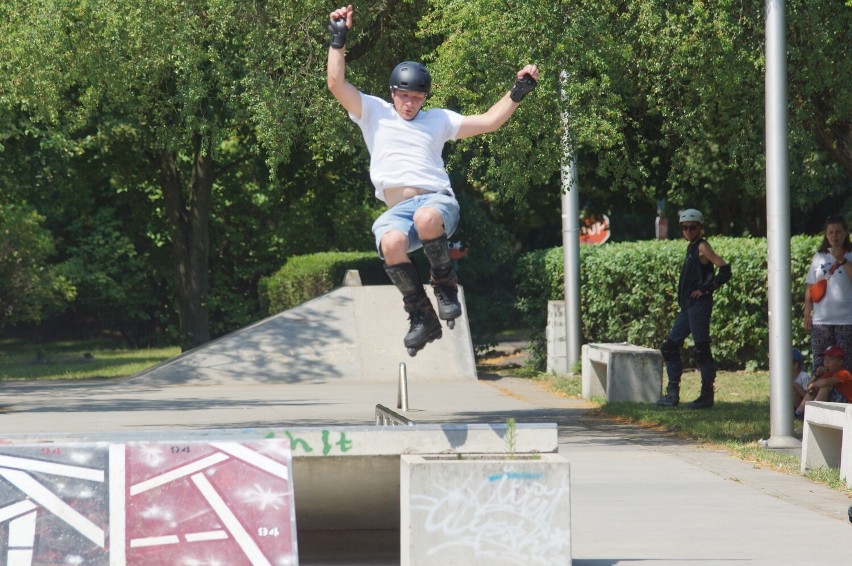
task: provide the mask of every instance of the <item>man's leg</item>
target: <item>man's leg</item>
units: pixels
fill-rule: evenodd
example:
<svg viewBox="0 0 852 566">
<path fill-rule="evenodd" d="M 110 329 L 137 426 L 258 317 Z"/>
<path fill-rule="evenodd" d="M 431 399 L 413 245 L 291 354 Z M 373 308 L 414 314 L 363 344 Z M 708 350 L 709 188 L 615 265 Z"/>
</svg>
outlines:
<svg viewBox="0 0 852 566">
<path fill-rule="evenodd" d="M 379 254 L 384 261 L 384 267 L 391 281 L 401 291 L 405 310 L 409 315 L 410 328 L 404 339 L 404 343 L 410 355 L 414 355 L 428 343 L 441 337 L 441 324 L 424 289 L 416 268 L 411 262 L 408 254 L 411 243 L 409 237 L 417 238 L 413 227 L 412 212 L 406 211 L 402 204 L 380 215 L 373 226 L 373 231 L 376 236 Z"/>
<path fill-rule="evenodd" d="M 425 292 L 416 268 L 412 263 L 408 262 L 392 266 L 385 264 L 385 269 L 393 284 L 399 289 L 403 296 L 404 307 L 409 316 L 410 328 L 404 339 L 404 343 L 410 355 L 413 356 L 427 344 L 442 337 L 441 324 L 428 297 Z"/>
<path fill-rule="evenodd" d="M 430 264 L 430 279 L 437 300 L 438 314 L 442 320 L 446 320 L 449 328 L 453 328 L 455 319 L 461 316 L 462 310 L 458 298 L 457 276 L 452 261 L 449 256 L 449 244 L 446 233 L 444 219 L 438 207 L 427 204 L 416 210 L 414 217 L 415 228 L 423 244 L 423 250 Z"/>
<path fill-rule="evenodd" d="M 681 355 L 681 347 L 689 332 L 688 318 L 685 311 L 681 311 L 676 318 L 670 333 L 660 349 L 665 363 L 668 382 L 665 395 L 657 401 L 657 405 L 674 407 L 679 405 L 679 392 L 681 379 L 683 371 L 683 363 Z"/>
<path fill-rule="evenodd" d="M 442 236 L 436 239 L 423 242 L 423 250 L 430 263 L 431 269 L 431 282 L 437 302 L 439 318 L 447 322 L 448 327 L 452 329 L 454 325 L 454 320 L 463 314 L 458 298 L 457 276 L 449 255 L 449 244 L 446 236 Z"/>
<path fill-rule="evenodd" d="M 704 342 L 696 342 L 694 348 L 694 358 L 698 367 L 701 377 L 701 389 L 700 396 L 695 400 L 685 405 L 689 408 L 696 409 L 705 409 L 712 408 L 714 404 L 714 384 L 716 376 L 717 367 L 710 347 L 710 341 Z"/>
<path fill-rule="evenodd" d="M 698 398 L 687 404 L 687 408 L 696 409 L 708 409 L 714 407 L 714 386 L 717 368 L 710 346 L 711 342 L 709 330 L 712 307 L 712 297 L 703 297 L 688 308 L 690 326 L 694 341 L 694 359 L 701 375 L 701 391 Z"/>
</svg>

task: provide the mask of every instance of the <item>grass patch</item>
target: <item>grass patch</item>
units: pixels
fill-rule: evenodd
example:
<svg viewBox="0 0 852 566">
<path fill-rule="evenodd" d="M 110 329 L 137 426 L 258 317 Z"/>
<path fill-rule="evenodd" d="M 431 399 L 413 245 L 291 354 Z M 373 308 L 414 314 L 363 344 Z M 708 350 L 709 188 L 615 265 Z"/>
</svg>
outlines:
<svg viewBox="0 0 852 566">
<path fill-rule="evenodd" d="M 179 347 L 156 348 L 132 350 L 122 347 L 120 342 L 106 338 L 105 339 L 77 341 L 71 340 L 54 342 L 43 344 L 34 344 L 12 339 L 0 340 L 0 379 L 8 380 L 106 379 L 130 376 L 173 357 L 181 353 Z"/>
<path fill-rule="evenodd" d="M 601 412 L 622 421 L 656 429 L 714 447 L 725 449 L 743 460 L 778 471 L 807 477 L 811 480 L 848 493 L 852 493 L 840 478 L 838 469 L 823 468 L 800 474 L 800 457 L 795 454 L 762 448 L 759 441 L 770 437 L 769 375 L 767 371 L 718 372 L 716 383 L 715 406 L 709 410 L 691 410 L 682 406 L 675 408 L 657 407 L 654 403 L 622 402 L 607 403 L 599 399 Z M 581 376 L 557 376 L 539 373 L 533 378 L 544 382 L 553 392 L 578 397 L 582 394 Z M 681 390 L 681 404 L 699 397 L 700 377 L 697 371 L 684 373 Z M 793 436 L 802 439 L 802 422 L 793 420 Z"/>
<path fill-rule="evenodd" d="M 604 403 L 601 408 L 604 413 L 640 423 L 651 424 L 670 430 L 679 431 L 700 442 L 717 444 L 756 442 L 769 437 L 769 372 L 720 372 L 717 377 L 715 406 L 712 410 L 706 411 L 689 410 L 682 406 L 675 408 L 659 407 L 652 403 L 624 402 Z M 697 372 L 684 373 L 681 391 L 681 403 L 685 404 L 699 396 L 700 378 Z M 801 424 L 797 422 L 798 432 L 801 435 Z"/>
</svg>

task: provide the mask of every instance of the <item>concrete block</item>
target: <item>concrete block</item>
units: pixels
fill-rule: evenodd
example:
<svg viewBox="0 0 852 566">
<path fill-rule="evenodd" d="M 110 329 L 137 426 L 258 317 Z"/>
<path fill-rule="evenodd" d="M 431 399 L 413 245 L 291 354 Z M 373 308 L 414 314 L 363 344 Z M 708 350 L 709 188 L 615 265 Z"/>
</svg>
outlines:
<svg viewBox="0 0 852 566">
<path fill-rule="evenodd" d="M 602 397 L 609 401 L 655 402 L 661 394 L 663 367 L 662 355 L 658 350 L 627 344 L 591 343 L 582 346 L 582 394 L 584 398 Z"/>
<path fill-rule="evenodd" d="M 802 446 L 801 471 L 823 467 L 839 468 L 840 478 L 846 481 L 848 487 L 852 487 L 852 405 L 843 403 L 819 402 L 807 402 L 805 411 Z"/>
<path fill-rule="evenodd" d="M 523 565 L 558 566 L 571 564 L 569 462 L 557 454 L 520 455 L 508 460 L 505 455 L 459 457 L 443 455 L 402 455 L 400 474 L 401 505 L 400 522 L 401 565 L 406 566 L 453 564 L 493 566 Z"/>
<path fill-rule="evenodd" d="M 546 366 L 547 372 L 565 375 L 570 373 L 571 369 L 568 362 L 567 333 L 566 324 L 565 301 L 549 301 L 548 306 L 546 336 L 547 351 Z"/>
</svg>

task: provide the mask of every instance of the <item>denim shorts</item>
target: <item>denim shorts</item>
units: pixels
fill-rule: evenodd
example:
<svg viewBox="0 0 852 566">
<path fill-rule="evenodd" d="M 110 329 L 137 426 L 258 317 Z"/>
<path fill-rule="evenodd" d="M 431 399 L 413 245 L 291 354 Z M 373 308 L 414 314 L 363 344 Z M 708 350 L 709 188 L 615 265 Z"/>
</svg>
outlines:
<svg viewBox="0 0 852 566">
<path fill-rule="evenodd" d="M 440 193 L 429 193 L 412 197 L 401 202 L 386 211 L 373 223 L 372 230 L 375 236 L 376 247 L 381 258 L 381 249 L 380 244 L 382 236 L 389 231 L 395 230 L 407 235 L 409 244 L 408 251 L 410 253 L 422 247 L 422 243 L 415 229 L 413 218 L 416 210 L 422 207 L 437 209 L 443 220 L 446 236 L 451 236 L 457 228 L 460 216 L 460 209 L 457 200 L 452 196 Z"/>
<path fill-rule="evenodd" d="M 850 403 L 850 401 L 841 393 L 835 388 L 832 388 L 829 394 L 828 399 L 829 402 L 842 403 Z"/>
</svg>

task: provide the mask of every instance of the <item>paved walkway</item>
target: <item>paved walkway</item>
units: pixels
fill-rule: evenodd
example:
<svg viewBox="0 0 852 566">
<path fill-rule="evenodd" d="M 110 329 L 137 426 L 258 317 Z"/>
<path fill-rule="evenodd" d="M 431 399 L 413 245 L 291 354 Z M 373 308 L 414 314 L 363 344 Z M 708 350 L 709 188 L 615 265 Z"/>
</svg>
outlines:
<svg viewBox="0 0 852 566">
<path fill-rule="evenodd" d="M 529 380 L 508 377 L 449 383 L 419 382 L 415 374 L 409 375 L 410 417 L 418 422 L 504 422 L 509 416 L 520 422 L 557 422 L 559 429 L 560 451 L 571 463 L 573 560 L 578 566 L 603 566 L 638 563 L 643 565 L 842 564 L 852 557 L 852 527 L 847 518 L 850 497 L 804 479 L 742 461 L 722 451 L 705 449 L 654 431 L 619 424 L 600 415 L 585 401 L 555 396 Z M 268 383 L 169 385 L 133 379 L 116 382 L 61 383 L 8 383 L 3 385 L 4 411 L 0 418 L 5 441 L 38 437 L 61 438 L 69 433 L 168 431 L 220 428 L 234 432 L 248 428 L 342 424 L 371 424 L 376 403 L 396 407 L 397 393 L 395 384 L 336 381 L 280 384 Z M 388 555 L 326 562 L 330 564 L 394 564 L 394 557 Z"/>
</svg>

